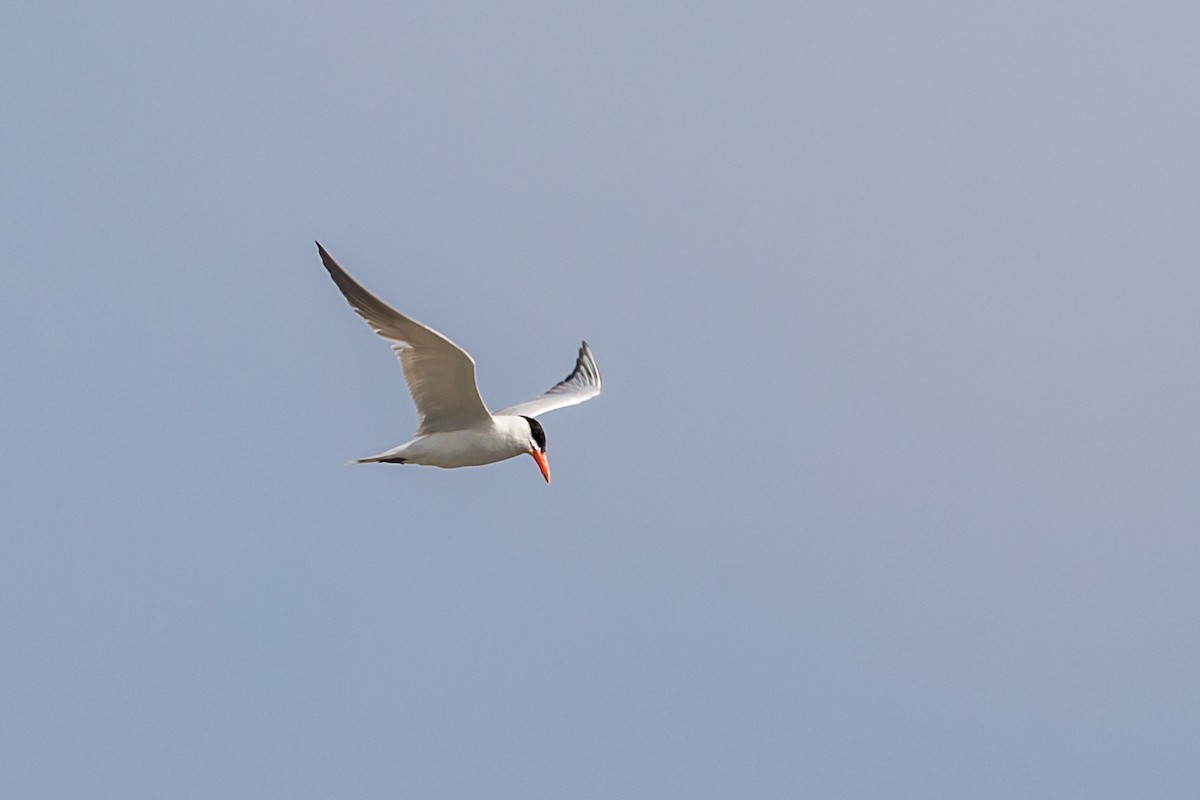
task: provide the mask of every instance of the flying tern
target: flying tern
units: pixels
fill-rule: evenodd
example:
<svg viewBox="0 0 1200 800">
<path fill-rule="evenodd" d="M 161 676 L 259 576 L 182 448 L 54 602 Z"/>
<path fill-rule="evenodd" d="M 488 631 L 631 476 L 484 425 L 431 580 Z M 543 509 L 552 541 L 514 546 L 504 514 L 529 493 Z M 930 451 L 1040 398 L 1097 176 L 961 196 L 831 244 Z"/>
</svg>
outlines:
<svg viewBox="0 0 1200 800">
<path fill-rule="evenodd" d="M 414 439 L 377 455 L 356 459 L 356 463 L 400 463 L 452 468 L 486 465 L 525 454 L 532 455 L 547 483 L 551 481 L 544 429 L 533 416 L 589 400 L 601 392 L 601 377 L 592 352 L 586 341 L 582 342 L 572 373 L 539 397 L 490 413 L 477 388 L 474 359 L 444 335 L 390 308 L 347 274 L 318 242 L 317 246 L 324 266 L 350 305 L 378 335 L 387 340 L 398 357 L 419 418 Z"/>
</svg>

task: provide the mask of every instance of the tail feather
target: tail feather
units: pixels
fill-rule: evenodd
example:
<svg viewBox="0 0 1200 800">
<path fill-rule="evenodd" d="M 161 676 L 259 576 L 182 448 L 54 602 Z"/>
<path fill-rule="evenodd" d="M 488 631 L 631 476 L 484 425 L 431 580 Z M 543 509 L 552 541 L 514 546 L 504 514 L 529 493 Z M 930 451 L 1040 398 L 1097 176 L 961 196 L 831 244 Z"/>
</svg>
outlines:
<svg viewBox="0 0 1200 800">
<path fill-rule="evenodd" d="M 387 463 L 402 464 L 406 463 L 406 459 L 396 456 L 390 456 L 385 454 L 375 456 L 367 457 L 353 460 L 351 463 L 359 464 L 368 463 Z"/>
</svg>

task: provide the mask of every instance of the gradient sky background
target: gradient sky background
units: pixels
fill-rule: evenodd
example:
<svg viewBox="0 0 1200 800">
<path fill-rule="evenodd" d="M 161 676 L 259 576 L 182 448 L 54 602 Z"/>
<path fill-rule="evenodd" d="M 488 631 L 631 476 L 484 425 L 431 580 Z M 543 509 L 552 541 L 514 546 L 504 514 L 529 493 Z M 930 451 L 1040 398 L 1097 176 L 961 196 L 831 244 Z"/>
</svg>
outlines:
<svg viewBox="0 0 1200 800">
<path fill-rule="evenodd" d="M 8 264 L 0 273 L 0 514 L 0 796 L 93 798 L 572 797 L 1193 798 L 1200 781 L 1200 10 L 1196 3 L 396 3 L 15 3 L 2 7 L 1 229 Z M 547 488 L 528 457 L 473 471 L 346 464 L 408 439 L 416 420 L 392 354 L 349 309 L 319 264 L 314 238 L 386 302 L 445 332 L 476 356 L 484 399 L 496 407 L 540 393 L 568 372 L 581 337 L 592 343 L 606 383 L 599 400 L 544 416 L 555 481 Z"/>
</svg>

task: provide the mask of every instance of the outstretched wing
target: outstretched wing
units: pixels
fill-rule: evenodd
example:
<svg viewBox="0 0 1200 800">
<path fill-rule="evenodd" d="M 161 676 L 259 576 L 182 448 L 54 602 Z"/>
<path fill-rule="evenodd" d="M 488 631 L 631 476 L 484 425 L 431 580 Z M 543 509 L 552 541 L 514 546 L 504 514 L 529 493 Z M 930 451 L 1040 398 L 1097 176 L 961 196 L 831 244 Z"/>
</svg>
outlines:
<svg viewBox="0 0 1200 800">
<path fill-rule="evenodd" d="M 581 403 L 598 395 L 601 390 L 601 377 L 592 352 L 585 340 L 580 348 L 574 369 L 567 377 L 539 397 L 494 412 L 498 415 L 519 415 L 533 417 L 546 412 Z"/>
<path fill-rule="evenodd" d="M 376 333 L 390 342 L 399 359 L 419 417 L 418 434 L 463 429 L 486 422 L 490 416 L 477 388 L 474 361 L 468 353 L 438 332 L 397 312 L 369 292 L 346 273 L 318 242 L 319 253 L 326 269 L 351 306 Z"/>
</svg>

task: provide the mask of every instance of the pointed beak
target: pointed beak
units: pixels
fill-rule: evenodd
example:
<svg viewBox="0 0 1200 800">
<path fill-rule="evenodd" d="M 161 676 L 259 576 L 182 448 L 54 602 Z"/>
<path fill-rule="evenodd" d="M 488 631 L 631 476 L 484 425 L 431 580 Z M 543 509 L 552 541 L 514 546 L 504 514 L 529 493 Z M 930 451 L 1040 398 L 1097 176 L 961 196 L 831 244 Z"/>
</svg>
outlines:
<svg viewBox="0 0 1200 800">
<path fill-rule="evenodd" d="M 545 454 L 534 449 L 531 453 L 545 479 L 546 483 L 550 484 L 550 472 L 548 462 Z"/>
</svg>

